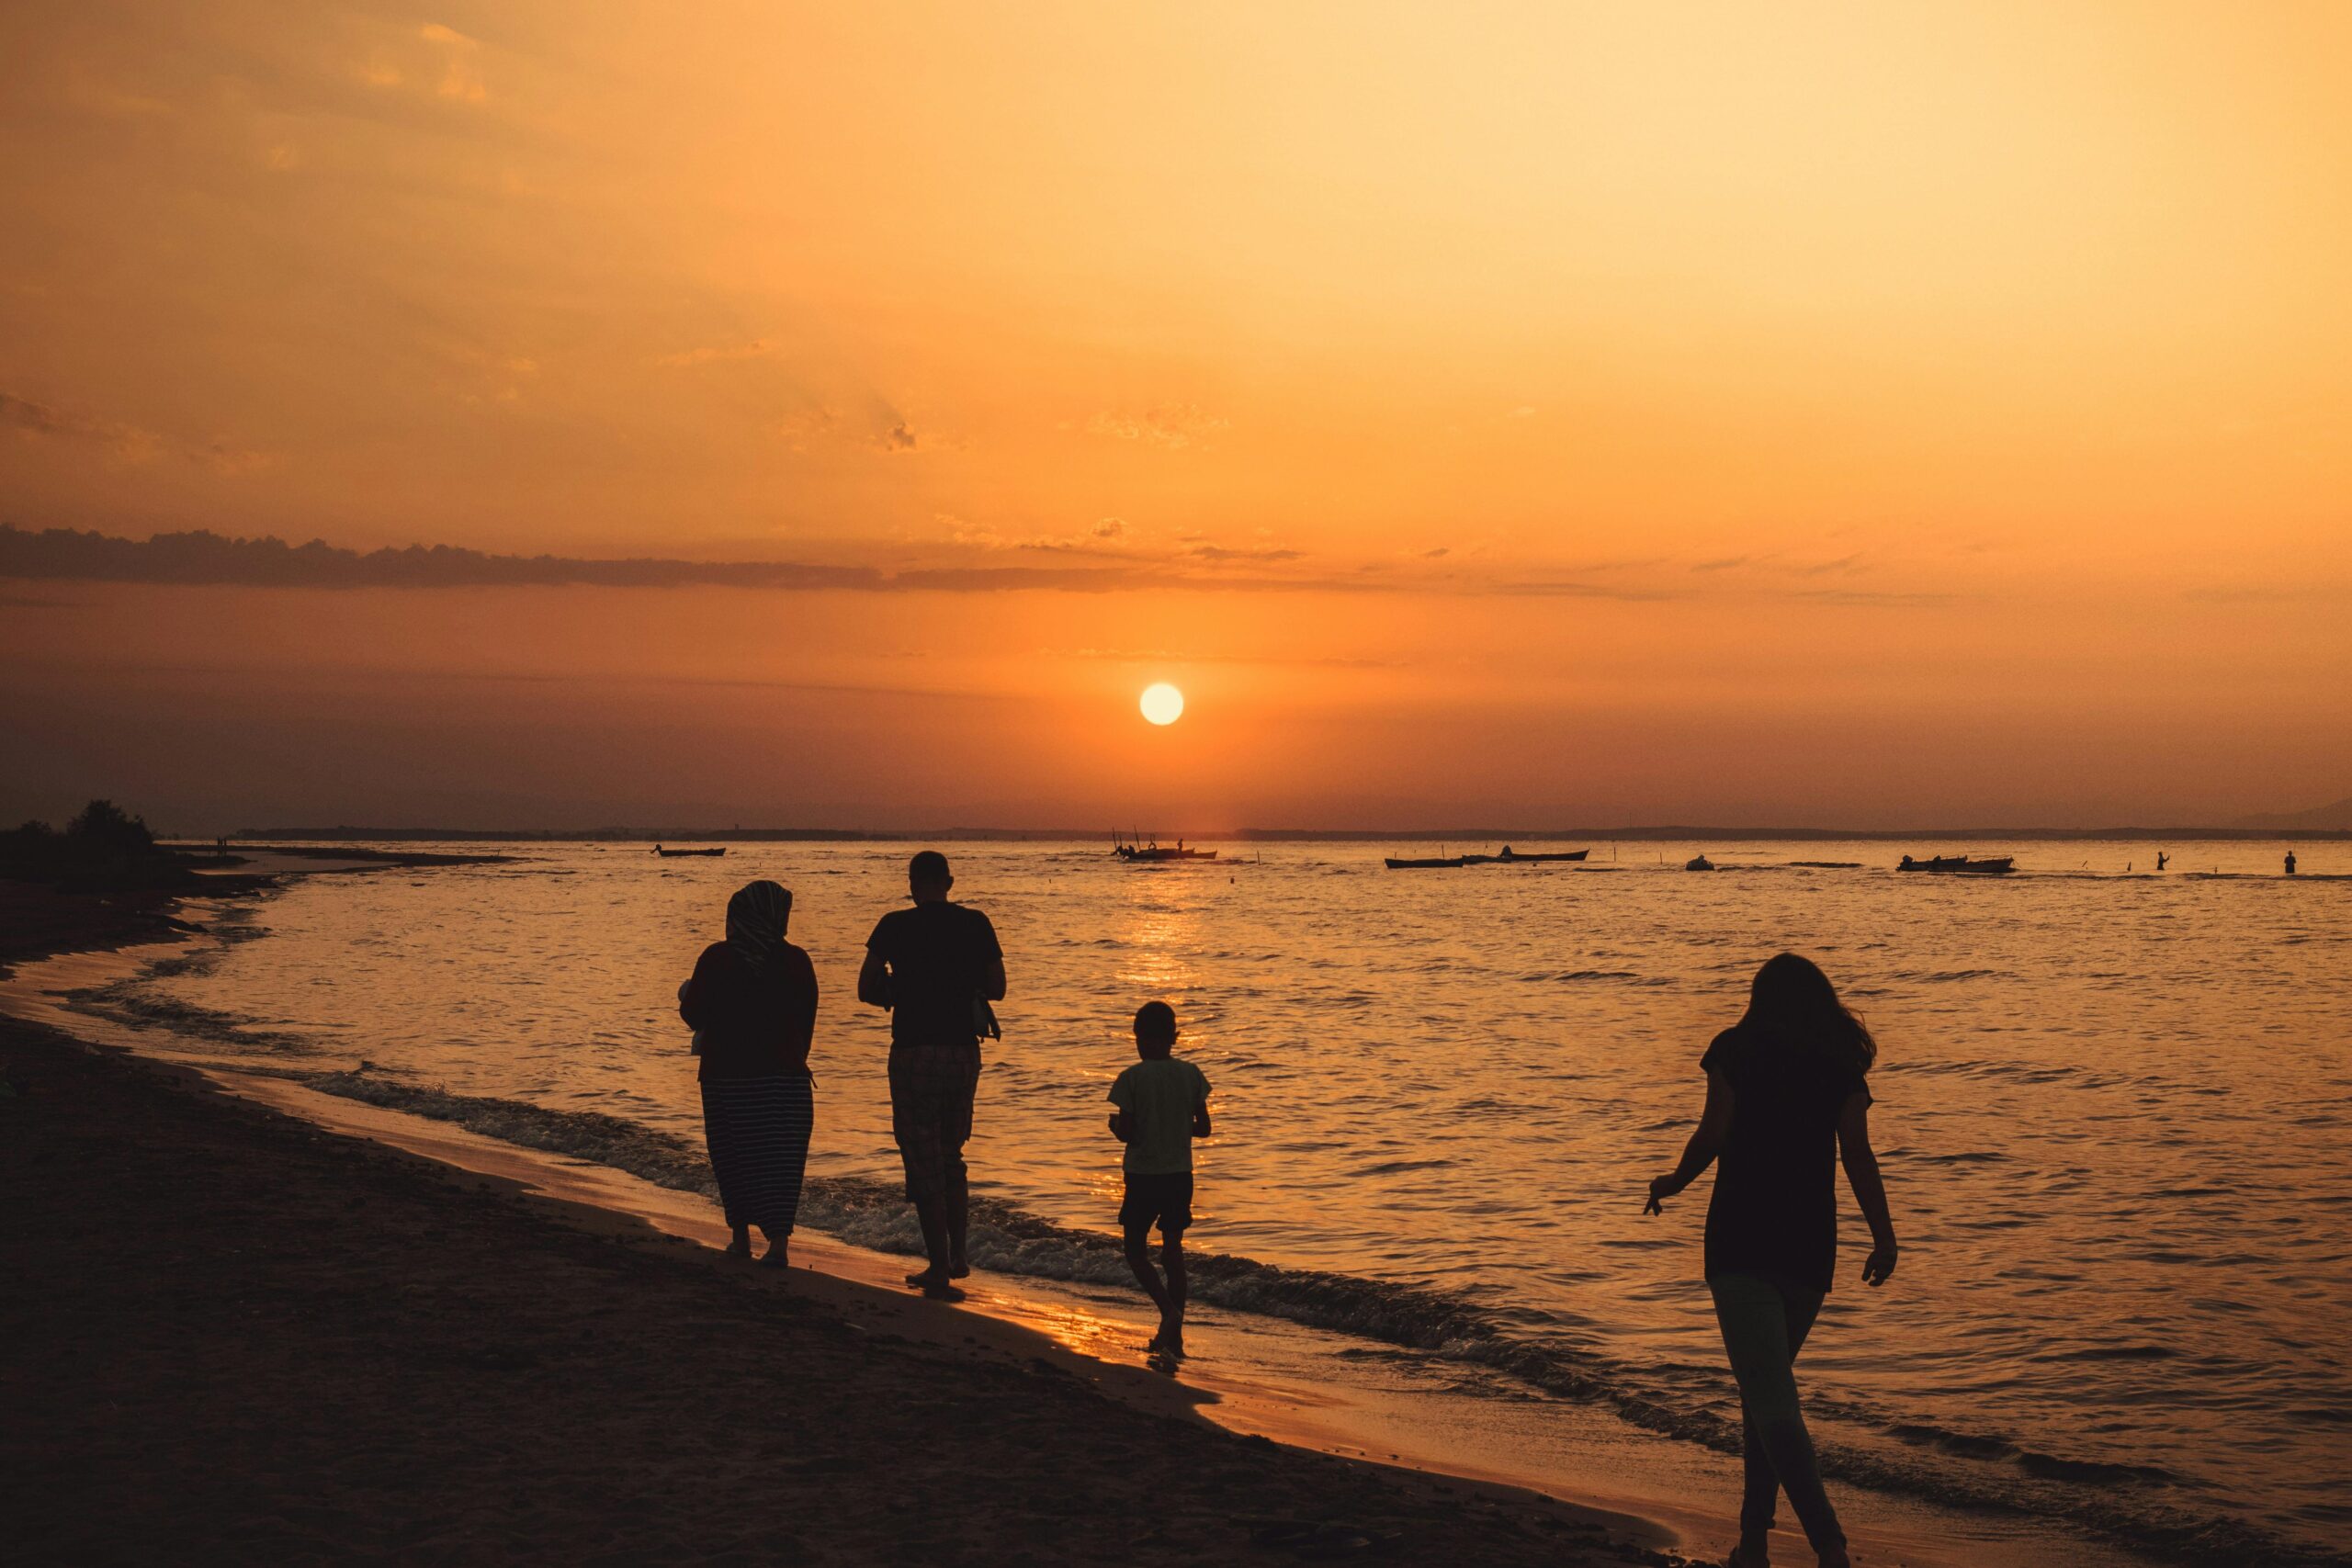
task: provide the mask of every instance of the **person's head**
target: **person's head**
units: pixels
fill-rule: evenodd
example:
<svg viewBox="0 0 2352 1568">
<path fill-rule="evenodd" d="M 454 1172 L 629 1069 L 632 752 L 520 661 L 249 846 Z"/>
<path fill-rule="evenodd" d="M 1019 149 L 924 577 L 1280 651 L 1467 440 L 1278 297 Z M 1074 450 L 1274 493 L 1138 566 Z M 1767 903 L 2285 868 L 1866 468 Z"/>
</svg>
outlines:
<svg viewBox="0 0 2352 1568">
<path fill-rule="evenodd" d="M 1875 1061 L 1876 1044 L 1868 1028 L 1842 1002 L 1826 974 L 1811 960 L 1784 952 L 1768 960 L 1755 975 L 1742 1026 L 1784 1043 L 1825 1049 L 1847 1060 L 1859 1070 L 1867 1072 Z"/>
<path fill-rule="evenodd" d="M 1133 1027 L 1138 1056 L 1145 1059 L 1164 1058 L 1170 1055 L 1178 1034 L 1176 1018 L 1171 1007 L 1165 1002 L 1155 1000 L 1145 1004 L 1137 1010 L 1134 1019 Z"/>
<path fill-rule="evenodd" d="M 910 893 L 917 903 L 945 899 L 954 881 L 946 857 L 938 851 L 925 850 L 911 856 L 909 868 Z"/>
<path fill-rule="evenodd" d="M 791 893 L 774 881 L 761 880 L 746 884 L 729 898 L 726 918 L 728 943 L 747 961 L 756 965 L 773 962 L 783 951 L 792 900 Z"/>
</svg>

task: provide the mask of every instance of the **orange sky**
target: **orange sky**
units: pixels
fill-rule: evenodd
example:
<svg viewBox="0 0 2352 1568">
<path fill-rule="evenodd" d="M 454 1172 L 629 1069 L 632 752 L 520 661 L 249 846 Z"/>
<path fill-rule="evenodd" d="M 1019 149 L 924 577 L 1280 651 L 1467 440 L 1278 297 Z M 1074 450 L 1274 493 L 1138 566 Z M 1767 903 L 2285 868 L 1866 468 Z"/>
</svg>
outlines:
<svg viewBox="0 0 2352 1568">
<path fill-rule="evenodd" d="M 0 521 L 136 537 L 179 529 L 566 557 L 798 561 L 899 574 L 880 589 L 269 588 L 36 579 L 0 583 L 0 810 L 55 812 L 103 791 L 197 826 L 319 818 L 563 825 L 607 820 L 1409 825 L 1458 821 L 1998 822 L 2225 818 L 2352 795 L 2352 16 L 2342 6 L 2177 6 L 1707 7 L 451 6 L 9 6 L 0 43 Z M 1166 677 L 1193 698 L 1172 730 L 1142 727 L 1134 693 Z"/>
</svg>

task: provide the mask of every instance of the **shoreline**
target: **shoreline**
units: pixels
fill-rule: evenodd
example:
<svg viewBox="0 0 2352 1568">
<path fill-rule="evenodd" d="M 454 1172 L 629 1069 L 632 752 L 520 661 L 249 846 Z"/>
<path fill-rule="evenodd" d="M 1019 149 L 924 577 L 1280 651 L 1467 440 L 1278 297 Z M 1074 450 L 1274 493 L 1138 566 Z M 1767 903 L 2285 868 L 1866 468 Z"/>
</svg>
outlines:
<svg viewBox="0 0 2352 1568">
<path fill-rule="evenodd" d="M 1491 1563 L 1685 1563 L 1624 1537 L 1632 1524 L 1531 1493 L 1278 1445 L 1192 1418 L 1195 1401 L 1172 1381 L 1074 1354 L 1035 1331 L 797 1263 L 778 1278 L 727 1263 L 714 1249 L 523 1176 L 490 1176 L 375 1138 L 323 1131 L 277 1107 L 221 1091 L 194 1069 L 85 1044 L 42 1025 L 0 1020 L 7 1175 L 19 1216 L 0 1245 L 13 1278 L 47 1282 L 0 1307 L 20 1420 L 0 1448 L 20 1486 L 21 1540 L 70 1556 L 141 1550 L 185 1559 L 229 1550 L 425 1551 L 458 1558 L 554 1555 L 556 1539 L 586 1529 L 634 1557 L 692 1561 L 715 1551 L 695 1523 L 722 1517 L 734 1545 L 766 1506 L 784 1506 L 809 1561 L 888 1561 L 906 1547 L 945 1562 L 1185 1562 L 1239 1553 L 1283 1533 L 1331 1549 L 1464 1553 Z M 746 1495 L 698 1486 L 667 1507 L 632 1497 L 623 1517 L 574 1497 L 551 1517 L 476 1540 L 435 1528 L 568 1468 L 655 1472 L 714 1443 L 786 1450 L 720 1469 Z M 910 1489 L 957 1494 L 990 1520 L 990 1540 L 899 1538 Z M 369 1433 L 367 1463 L 432 1474 L 406 1508 L 328 1499 L 372 1489 L 352 1472 L 354 1433 Z M 601 1434 L 583 1450 L 560 1427 L 567 1384 L 616 1396 L 589 1421 Z M 267 1477 L 204 1452 L 208 1441 L 267 1429 Z M 740 1343 L 711 1345 L 704 1318 L 685 1343 L 658 1303 L 730 1321 Z M 130 1212 L 153 1213 L 153 1191 L 174 1192 L 172 1222 L 122 1246 Z M 929 1433 L 961 1431 L 974 1442 L 909 1451 L 894 1404 Z M 369 1365 L 338 1366 L 353 1329 L 347 1306 L 370 1325 Z M 459 1473 L 481 1443 L 516 1444 L 487 1475 Z M 1011 1427 L 1030 1450 L 1019 1467 L 992 1462 Z M 461 1412 L 452 1424 L 410 1427 L 419 1404 Z M 708 1403 L 734 1394 L 738 1424 L 716 1426 Z M 816 1446 L 869 1451 L 837 1465 L 805 1454 Z M 820 1502 L 842 1517 L 838 1530 L 810 1520 Z M 560 1290 L 548 1274 L 598 1276 Z M 744 1406 L 740 1385 L 775 1384 Z"/>
<path fill-rule="evenodd" d="M 20 1419 L 1 1441 L 27 1542 L 65 1555 L 206 1557 L 293 1551 L 497 1559 L 553 1554 L 567 1533 L 601 1532 L 566 1551 L 687 1562 L 750 1544 L 761 1510 L 783 1505 L 804 1561 L 1183 1562 L 1250 1553 L 1458 1555 L 1497 1563 L 1683 1565 L 1657 1527 L 1520 1488 L 1278 1444 L 1201 1418 L 1202 1391 L 1073 1349 L 1035 1325 L 923 1301 L 888 1284 L 836 1241 L 804 1231 L 780 1280 L 739 1266 L 597 1194 L 596 1179 L 636 1179 L 590 1166 L 563 1183 L 559 1165 L 444 1125 L 322 1095 L 288 1080 L 179 1064 L 0 1017 L 0 1150 L 19 1218 L 0 1242 L 12 1278 L 44 1282 L 0 1306 Z M 680 1294 L 756 1339 L 781 1335 L 777 1382 L 812 1342 L 824 1348 L 835 1382 L 798 1382 L 771 1424 L 749 1410 L 714 1433 L 707 1401 L 726 1402 L 746 1369 L 687 1353 L 650 1301 Z M 611 1410 L 585 1417 L 600 1446 L 578 1452 L 536 1405 L 503 1413 L 503 1435 L 466 1428 L 478 1397 L 561 1361 L 565 1379 L 614 1390 L 628 1440 L 616 1440 Z M 719 1492 L 693 1487 L 671 1507 L 631 1497 L 625 1516 L 582 1499 L 673 1465 L 675 1445 L 777 1444 L 768 1467 L 723 1466 Z M 526 1495 L 570 1467 L 613 1472 L 531 1523 L 469 1535 L 440 1525 L 490 1506 L 483 1491 Z M 112 907 L 88 922 L 87 943 L 17 942 L 57 956 L 173 939 L 149 908 Z M 990 1522 L 986 1546 L 905 1510 L 910 1487 L 960 1495 Z M 338 1365 L 345 1304 L 367 1302 L 372 1360 L 429 1369 L 377 1389 L 378 1369 Z M 352 1470 L 351 1429 L 373 1433 L 370 1462 L 432 1478 L 398 1506 Z M 893 1400 L 975 1440 L 929 1453 L 890 1438 Z M 418 1397 L 467 1413 L 454 1427 L 401 1431 Z M 822 1445 L 857 1458 L 808 1460 L 811 1398 L 831 1393 Z M 332 1303 L 272 1324 L 257 1344 L 237 1309 L 271 1316 L 288 1300 Z M 243 1471 L 232 1455 L 266 1428 L 267 1477 Z M 600 1277 L 587 1294 L 541 1280 L 583 1261 Z M 457 1459 L 488 1441 L 506 1462 L 480 1480 Z M 992 1463 L 1008 1423 L 1033 1450 L 1016 1468 Z M 131 1222 L 159 1190 L 175 1195 L 162 1225 Z M 235 1189 L 217 1213 L 186 1212 L 222 1183 Z M 809 1522 L 811 1505 L 850 1514 L 836 1529 Z M 514 1458 L 537 1444 L 561 1450 L 538 1466 Z M 726 1544 L 700 1529 L 733 1508 Z M 495 1300 L 488 1314 L 447 1300 L 481 1292 Z M 538 1320 L 518 1342 L 514 1313 Z"/>
<path fill-rule="evenodd" d="M 1644 1550 L 1678 1542 L 1707 1545 L 1724 1536 L 1736 1484 L 1705 1468 L 1721 1458 L 1647 1435 L 1621 1432 L 1575 1403 L 1530 1408 L 1541 1427 L 1538 1447 L 1514 1446 L 1507 1426 L 1478 1431 L 1502 1405 L 1466 1414 L 1429 1399 L 1431 1386 L 1385 1385 L 1366 1403 L 1362 1366 L 1344 1358 L 1387 1351 L 1240 1311 L 1223 1327 L 1224 1343 L 1186 1368 L 1185 1381 L 1200 1388 L 1187 1407 L 1197 1422 L 1320 1453 L 1391 1459 L 1445 1483 L 1500 1483 L 1589 1521 L 1602 1519 Z M 456 1125 L 306 1088 L 303 1075 L 275 1076 L 224 1061 L 197 1067 L 132 1043 L 132 1055 L 168 1072 L 203 1071 L 222 1087 L 342 1134 L 418 1153 L 451 1167 L 538 1189 L 614 1221 L 717 1243 L 721 1234 L 707 1200 L 557 1152 L 549 1153 Z M 1077 1359 L 1102 1391 L 1157 1415 L 1167 1387 L 1132 1368 L 1141 1334 L 1120 1335 L 1122 1313 L 1146 1316 L 1140 1298 L 1021 1276 L 988 1277 L 968 1312 L 949 1314 L 959 1325 L 1002 1325 L 1040 1335 Z M 1864 1562 L 1972 1566 L 2037 1562 L 2036 1541 L 1974 1516 L 1957 1517 L 1908 1503 L 1879 1507 L 1874 1524 L 1849 1518 Z M 803 1231 L 795 1263 L 815 1258 L 824 1271 L 898 1303 L 899 1259 Z M 2088 1563 L 2143 1560 L 2075 1539 L 2074 1560 Z M 1277 1347 L 1296 1353 L 1287 1363 L 1259 1352 L 1285 1337 L 1317 1343 Z"/>
</svg>

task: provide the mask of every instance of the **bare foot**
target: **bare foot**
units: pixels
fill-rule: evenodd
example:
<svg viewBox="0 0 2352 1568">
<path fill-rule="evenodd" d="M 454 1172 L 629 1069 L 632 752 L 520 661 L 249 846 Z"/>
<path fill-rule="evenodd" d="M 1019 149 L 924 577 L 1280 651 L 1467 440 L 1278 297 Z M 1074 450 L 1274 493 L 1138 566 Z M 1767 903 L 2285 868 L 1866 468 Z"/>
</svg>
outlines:
<svg viewBox="0 0 2352 1568">
<path fill-rule="evenodd" d="M 782 1241 L 771 1242 L 766 1251 L 759 1260 L 762 1266 L 779 1269 L 789 1267 L 788 1243 Z"/>
<path fill-rule="evenodd" d="M 1761 1545 L 1753 1545 L 1744 1540 L 1736 1545 L 1725 1560 L 1725 1568 L 1769 1568 L 1768 1548 Z"/>
<path fill-rule="evenodd" d="M 947 1273 L 935 1269 L 927 1269 L 906 1277 L 906 1284 L 921 1291 L 926 1298 L 934 1300 L 959 1301 L 966 1299 L 964 1292 L 953 1284 Z"/>
<path fill-rule="evenodd" d="M 750 1259 L 752 1255 L 751 1243 L 748 1237 L 736 1237 L 724 1250 L 724 1256 L 734 1258 Z"/>
<path fill-rule="evenodd" d="M 952 1258 L 948 1269 L 948 1276 L 953 1279 L 967 1278 L 972 1270 L 967 1260 L 960 1257 Z"/>
<path fill-rule="evenodd" d="M 1160 1330 L 1147 1346 L 1148 1352 L 1174 1359 L 1182 1359 L 1186 1356 L 1181 1325 L 1172 1325 L 1163 1323 Z"/>
</svg>

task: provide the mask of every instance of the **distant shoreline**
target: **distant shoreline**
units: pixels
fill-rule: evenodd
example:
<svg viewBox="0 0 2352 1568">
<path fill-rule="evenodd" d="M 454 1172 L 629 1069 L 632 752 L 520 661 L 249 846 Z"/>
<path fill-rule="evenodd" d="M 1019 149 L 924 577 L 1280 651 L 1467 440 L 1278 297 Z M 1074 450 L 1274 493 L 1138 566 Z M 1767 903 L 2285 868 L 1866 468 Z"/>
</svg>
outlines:
<svg viewBox="0 0 2352 1568">
<path fill-rule="evenodd" d="M 1158 841 L 1210 843 L 1352 842 L 1429 843 L 1432 842 L 1852 841 L 2352 841 L 2352 829 L 2228 828 L 2212 826 L 1866 829 L 1663 825 L 1641 827 L 1543 829 L 1461 828 L 1379 829 L 1245 829 L 1157 834 Z M 707 828 L 531 829 L 344 827 L 242 829 L 229 836 L 232 842 L 591 842 L 695 844 L 777 841 L 1111 841 L 1106 829 L 1030 829 L 977 827 L 930 829 Z"/>
</svg>

